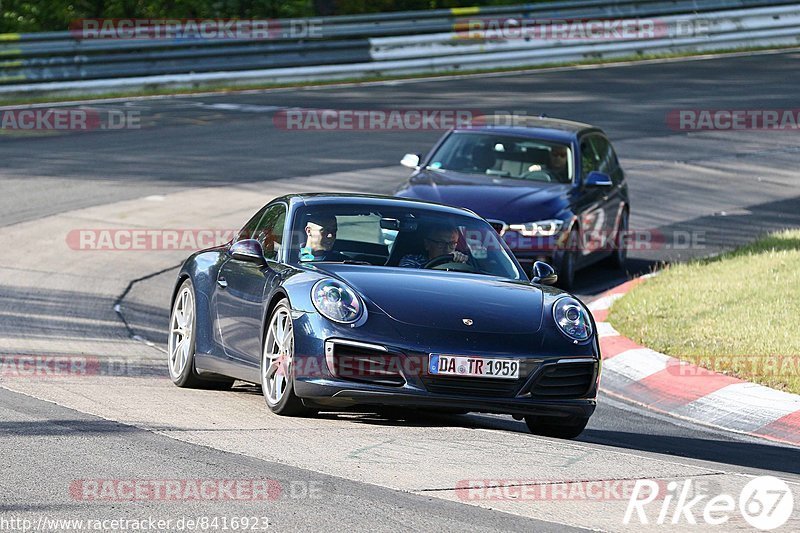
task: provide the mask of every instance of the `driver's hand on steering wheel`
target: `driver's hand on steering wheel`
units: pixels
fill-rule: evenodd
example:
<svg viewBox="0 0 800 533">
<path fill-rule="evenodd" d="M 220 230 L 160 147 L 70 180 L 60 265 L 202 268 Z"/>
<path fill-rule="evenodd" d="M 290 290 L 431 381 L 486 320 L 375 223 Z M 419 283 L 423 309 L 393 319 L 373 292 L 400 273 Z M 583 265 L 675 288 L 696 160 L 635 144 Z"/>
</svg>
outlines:
<svg viewBox="0 0 800 533">
<path fill-rule="evenodd" d="M 468 260 L 468 255 L 458 251 L 454 251 L 451 255 L 453 256 L 453 262 L 462 263 L 466 263 Z"/>
</svg>

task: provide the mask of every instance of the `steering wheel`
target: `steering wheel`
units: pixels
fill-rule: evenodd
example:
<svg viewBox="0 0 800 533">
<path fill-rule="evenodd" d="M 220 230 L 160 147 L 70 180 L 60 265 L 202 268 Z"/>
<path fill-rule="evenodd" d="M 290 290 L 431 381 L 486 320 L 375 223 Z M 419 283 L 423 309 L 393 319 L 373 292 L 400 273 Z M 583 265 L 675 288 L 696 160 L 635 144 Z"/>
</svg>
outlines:
<svg viewBox="0 0 800 533">
<path fill-rule="evenodd" d="M 522 177 L 522 179 L 526 179 L 534 181 L 541 181 L 550 182 L 554 181 L 553 176 L 550 171 L 545 169 L 541 169 L 525 173 Z"/>
<path fill-rule="evenodd" d="M 474 264 L 471 263 L 475 260 L 470 256 L 468 256 L 470 264 L 455 262 L 453 254 L 447 254 L 435 257 L 428 261 L 422 268 L 425 269 L 435 269 L 445 264 L 452 263 L 452 266 L 445 270 L 450 270 L 468 272 L 476 272 L 477 270 Z"/>
</svg>

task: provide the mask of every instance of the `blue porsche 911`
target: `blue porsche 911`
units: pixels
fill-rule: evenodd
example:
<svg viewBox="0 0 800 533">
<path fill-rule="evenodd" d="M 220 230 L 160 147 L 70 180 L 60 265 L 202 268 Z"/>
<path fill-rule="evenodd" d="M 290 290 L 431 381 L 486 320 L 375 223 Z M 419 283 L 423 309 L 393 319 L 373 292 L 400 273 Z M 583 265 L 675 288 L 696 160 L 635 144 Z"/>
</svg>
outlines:
<svg viewBox="0 0 800 533">
<path fill-rule="evenodd" d="M 488 222 L 468 210 L 419 201 L 367 195 L 311 194 L 279 197 L 260 209 L 228 244 L 192 254 L 181 267 L 172 297 L 168 346 L 168 365 L 171 378 L 178 387 L 229 388 L 235 379 L 260 384 L 268 407 L 279 415 L 301 415 L 356 406 L 379 409 L 416 409 L 434 413 L 479 412 L 507 414 L 525 420 L 533 433 L 570 439 L 580 434 L 595 409 L 601 361 L 594 321 L 584 305 L 570 294 L 551 287 L 557 276 L 547 263 L 535 263 L 530 281 L 509 248 Z"/>
<path fill-rule="evenodd" d="M 424 158 L 417 154 L 407 154 L 400 163 L 415 170 L 396 193 L 399 197 L 419 199 L 470 209 L 488 220 L 507 243 L 521 263 L 530 268 L 537 259 L 555 264 L 562 288 L 572 289 L 576 270 L 605 258 L 618 267 L 624 267 L 626 256 L 624 237 L 628 229 L 630 202 L 624 173 L 611 142 L 601 129 L 587 124 L 557 119 L 511 116 L 489 116 L 479 125 L 455 129 L 446 133 Z"/>
</svg>

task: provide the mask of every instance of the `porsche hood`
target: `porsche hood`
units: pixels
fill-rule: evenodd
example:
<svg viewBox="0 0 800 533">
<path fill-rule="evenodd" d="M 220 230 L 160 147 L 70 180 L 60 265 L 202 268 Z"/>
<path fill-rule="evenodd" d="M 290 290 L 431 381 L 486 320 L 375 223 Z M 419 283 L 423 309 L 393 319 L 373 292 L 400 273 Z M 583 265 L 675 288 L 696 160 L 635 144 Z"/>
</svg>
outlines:
<svg viewBox="0 0 800 533">
<path fill-rule="evenodd" d="M 467 331 L 503 334 L 530 334 L 539 331 L 542 325 L 543 303 L 542 291 L 524 281 L 505 280 L 494 277 L 432 270 L 378 267 L 327 263 L 315 265 L 320 271 L 329 273 L 349 285 L 394 320 L 402 324 L 446 330 Z"/>
</svg>

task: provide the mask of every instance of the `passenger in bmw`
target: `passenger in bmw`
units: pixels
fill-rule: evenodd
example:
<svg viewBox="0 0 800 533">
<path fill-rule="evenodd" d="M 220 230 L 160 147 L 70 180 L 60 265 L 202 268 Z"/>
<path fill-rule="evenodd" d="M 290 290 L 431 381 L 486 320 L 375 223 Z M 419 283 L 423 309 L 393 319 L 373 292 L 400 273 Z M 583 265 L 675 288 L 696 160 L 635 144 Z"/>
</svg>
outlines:
<svg viewBox="0 0 800 533">
<path fill-rule="evenodd" d="M 462 263 L 466 263 L 468 259 L 467 255 L 456 250 L 459 240 L 459 232 L 455 227 L 443 225 L 434 225 L 429 228 L 423 241 L 423 246 L 426 252 L 425 254 L 407 254 L 400 259 L 398 267 L 422 268 L 432 259 L 445 255 L 453 255 L 453 262 Z"/>
<path fill-rule="evenodd" d="M 332 249 L 334 245 L 338 229 L 337 221 L 335 216 L 324 214 L 310 214 L 305 227 L 306 241 L 305 245 L 300 249 L 300 261 L 343 261 L 347 260 L 347 256 L 339 252 Z"/>
</svg>

